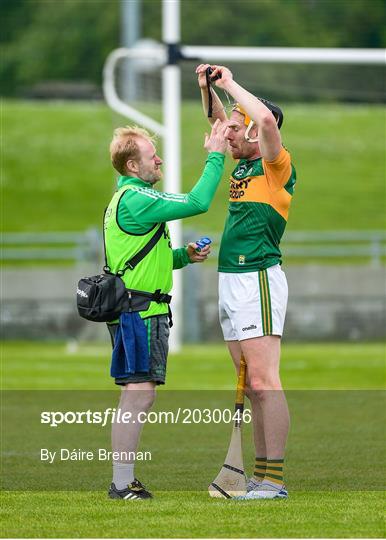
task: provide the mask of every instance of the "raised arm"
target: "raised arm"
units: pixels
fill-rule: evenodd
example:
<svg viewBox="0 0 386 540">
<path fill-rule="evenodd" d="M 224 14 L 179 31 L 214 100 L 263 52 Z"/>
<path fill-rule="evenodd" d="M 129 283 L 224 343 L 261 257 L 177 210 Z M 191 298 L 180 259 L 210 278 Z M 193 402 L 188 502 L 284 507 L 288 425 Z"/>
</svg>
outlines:
<svg viewBox="0 0 386 540">
<path fill-rule="evenodd" d="M 210 135 L 206 134 L 204 145 L 209 154 L 202 175 L 189 193 L 181 194 L 175 194 L 162 192 L 146 187 L 131 186 L 120 201 L 118 211 L 118 222 L 122 229 L 129 233 L 136 234 L 142 234 L 157 223 L 164 221 L 170 221 L 205 213 L 209 208 L 223 173 L 225 154 L 227 143 L 225 137 L 226 125 L 217 121 L 212 128 Z"/>
<path fill-rule="evenodd" d="M 213 76 L 221 74 L 221 78 L 214 82 L 215 85 L 229 93 L 241 106 L 257 126 L 259 145 L 262 157 L 268 161 L 273 161 L 278 155 L 281 150 L 282 146 L 281 136 L 274 117 L 270 110 L 256 97 L 233 80 L 233 76 L 230 70 L 223 66 L 212 66 L 213 70 Z"/>
<path fill-rule="evenodd" d="M 208 113 L 208 89 L 206 79 L 206 69 L 211 66 L 208 64 L 201 64 L 196 68 L 196 72 L 198 76 L 198 83 L 201 91 L 201 95 L 203 110 L 206 117 Z M 213 112 L 212 117 L 207 119 L 212 126 L 218 118 L 222 122 L 228 119 L 224 109 L 223 105 L 219 97 L 216 93 L 212 87 L 212 106 Z"/>
</svg>

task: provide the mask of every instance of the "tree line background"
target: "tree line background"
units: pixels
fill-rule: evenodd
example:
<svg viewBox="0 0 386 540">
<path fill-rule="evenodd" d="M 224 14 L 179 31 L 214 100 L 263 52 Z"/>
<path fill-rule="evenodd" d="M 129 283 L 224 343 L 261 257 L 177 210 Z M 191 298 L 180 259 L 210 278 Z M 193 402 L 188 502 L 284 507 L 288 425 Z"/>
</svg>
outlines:
<svg viewBox="0 0 386 540">
<path fill-rule="evenodd" d="M 33 85 L 43 81 L 88 81 L 100 86 L 104 61 L 111 50 L 120 46 L 121 6 L 119 0 L 0 0 L 0 13 L 2 27 L 0 36 L 1 48 L 0 81 L 2 95 L 23 97 Z M 201 45 L 333 47 L 385 48 L 386 36 L 385 0 L 240 0 L 236 2 L 228 0 L 181 0 L 182 43 Z M 257 65 L 239 66 L 245 77 L 252 71 L 251 86 L 258 78 L 260 87 L 267 88 L 272 98 L 311 100 L 328 99 L 332 100 L 384 102 L 384 66 L 324 66 L 275 64 L 263 66 L 260 77 L 256 77 Z M 161 40 L 162 22 L 162 0 L 142 0 L 141 36 Z M 184 95 L 190 97 L 190 78 L 185 82 Z"/>
</svg>

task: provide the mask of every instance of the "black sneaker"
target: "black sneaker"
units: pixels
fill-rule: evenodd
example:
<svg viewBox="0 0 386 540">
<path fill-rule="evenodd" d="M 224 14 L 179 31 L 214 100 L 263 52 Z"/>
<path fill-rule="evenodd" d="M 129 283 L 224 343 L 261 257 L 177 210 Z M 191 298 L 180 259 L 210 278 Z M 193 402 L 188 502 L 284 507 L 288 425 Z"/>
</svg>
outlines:
<svg viewBox="0 0 386 540">
<path fill-rule="evenodd" d="M 114 483 L 111 484 L 108 494 L 110 498 L 115 499 L 133 500 L 142 499 L 152 499 L 153 497 L 151 493 L 145 489 L 141 482 L 134 478 L 134 481 L 130 484 L 126 488 L 118 491 Z"/>
</svg>

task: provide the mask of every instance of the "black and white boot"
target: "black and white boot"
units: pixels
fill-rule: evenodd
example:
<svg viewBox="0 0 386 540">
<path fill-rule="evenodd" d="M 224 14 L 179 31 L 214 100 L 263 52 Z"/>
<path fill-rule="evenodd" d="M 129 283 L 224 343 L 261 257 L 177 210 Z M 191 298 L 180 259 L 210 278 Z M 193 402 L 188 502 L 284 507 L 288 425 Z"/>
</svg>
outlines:
<svg viewBox="0 0 386 540">
<path fill-rule="evenodd" d="M 148 499 L 152 499 L 153 497 L 151 493 L 145 489 L 141 482 L 134 478 L 134 481 L 125 488 L 121 490 L 117 489 L 114 483 L 111 484 L 108 494 L 110 498 L 115 499 L 131 500 Z"/>
</svg>

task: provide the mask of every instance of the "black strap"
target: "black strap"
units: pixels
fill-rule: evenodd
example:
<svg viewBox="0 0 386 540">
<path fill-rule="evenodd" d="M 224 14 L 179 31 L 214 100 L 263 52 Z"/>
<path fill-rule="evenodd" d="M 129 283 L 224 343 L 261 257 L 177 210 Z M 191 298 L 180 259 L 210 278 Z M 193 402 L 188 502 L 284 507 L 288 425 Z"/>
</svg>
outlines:
<svg viewBox="0 0 386 540">
<path fill-rule="evenodd" d="M 103 270 L 107 273 L 111 273 L 111 270 L 107 262 L 106 246 L 105 239 L 105 218 L 108 207 L 106 207 L 104 211 L 102 227 L 103 239 L 104 258 L 105 264 Z"/>
<path fill-rule="evenodd" d="M 157 303 L 165 303 L 170 304 L 172 297 L 172 296 L 166 293 L 161 293 L 161 289 L 158 289 L 153 293 L 148 292 L 144 291 L 140 291 L 131 289 L 127 289 L 128 292 L 131 293 L 131 296 L 135 296 L 140 297 L 147 298 Z"/>
<path fill-rule="evenodd" d="M 211 77 L 213 70 L 211 67 L 208 67 L 205 72 L 208 95 L 208 118 L 211 118 L 213 115 L 213 104 L 212 85 L 215 81 L 221 78 L 221 73 L 216 75 L 213 77 Z"/>
<path fill-rule="evenodd" d="M 206 81 L 208 94 L 208 118 L 211 118 L 213 115 L 213 100 L 211 86 L 212 82 L 209 76 L 211 72 L 210 68 L 207 68 L 205 73 L 206 77 Z"/>
<path fill-rule="evenodd" d="M 129 260 L 125 264 L 124 268 L 116 273 L 122 277 L 127 269 L 133 270 L 138 264 L 151 250 L 156 244 L 162 236 L 165 229 L 165 223 L 161 223 L 159 227 L 156 232 L 144 247 L 138 252 Z"/>
<path fill-rule="evenodd" d="M 165 224 L 163 221 L 160 225 L 155 233 L 144 247 L 140 250 L 130 259 L 126 262 L 124 268 L 118 271 L 115 275 L 122 277 L 128 269 L 133 270 L 141 261 L 151 250 L 156 244 L 159 240 L 163 234 L 165 229 Z M 111 269 L 108 264 L 107 259 L 106 247 L 105 238 L 105 217 L 107 209 L 106 207 L 104 214 L 103 221 L 103 237 L 104 255 L 105 265 L 103 270 L 107 273 L 111 273 Z"/>
<path fill-rule="evenodd" d="M 161 289 L 157 289 L 152 295 L 152 300 L 158 303 L 165 303 L 170 304 L 172 297 L 173 296 L 166 294 L 168 293 L 161 293 Z"/>
</svg>

